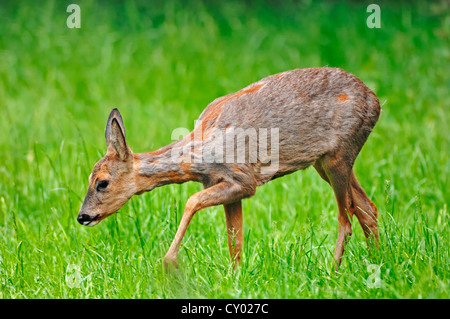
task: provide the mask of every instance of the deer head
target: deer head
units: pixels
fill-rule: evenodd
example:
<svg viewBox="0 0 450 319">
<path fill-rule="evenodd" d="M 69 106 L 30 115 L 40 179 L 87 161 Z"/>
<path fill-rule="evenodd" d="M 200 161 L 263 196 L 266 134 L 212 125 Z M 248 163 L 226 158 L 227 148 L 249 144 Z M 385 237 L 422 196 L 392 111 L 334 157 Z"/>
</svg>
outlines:
<svg viewBox="0 0 450 319">
<path fill-rule="evenodd" d="M 118 211 L 136 192 L 133 153 L 127 144 L 125 130 L 122 118 L 118 109 L 113 109 L 109 115 L 106 127 L 105 134 L 107 149 L 106 155 L 96 163 L 89 177 L 89 187 L 85 198 L 77 219 L 80 224 L 88 226 L 93 226 L 97 224 L 102 220 Z"/>
</svg>

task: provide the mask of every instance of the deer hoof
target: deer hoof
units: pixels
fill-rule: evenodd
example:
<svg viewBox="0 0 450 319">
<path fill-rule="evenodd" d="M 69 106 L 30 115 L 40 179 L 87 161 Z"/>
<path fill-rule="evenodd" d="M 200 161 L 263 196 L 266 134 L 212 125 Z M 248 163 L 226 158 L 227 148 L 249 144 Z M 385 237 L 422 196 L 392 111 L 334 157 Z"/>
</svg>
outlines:
<svg viewBox="0 0 450 319">
<path fill-rule="evenodd" d="M 176 271 L 178 268 L 178 262 L 177 264 L 176 260 L 167 258 L 165 256 L 164 261 L 164 266 L 166 273 L 168 273 L 175 269 Z"/>
</svg>

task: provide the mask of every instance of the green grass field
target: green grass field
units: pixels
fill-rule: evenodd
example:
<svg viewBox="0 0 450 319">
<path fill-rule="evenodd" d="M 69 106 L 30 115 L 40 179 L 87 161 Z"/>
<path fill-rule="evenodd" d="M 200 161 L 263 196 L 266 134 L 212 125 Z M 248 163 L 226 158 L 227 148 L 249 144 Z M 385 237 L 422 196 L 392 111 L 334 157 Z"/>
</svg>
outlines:
<svg viewBox="0 0 450 319">
<path fill-rule="evenodd" d="M 443 1 L 378 2 L 381 9 L 381 29 L 367 28 L 367 5 L 373 1 L 349 2 L 321 1 L 269 2 L 125 1 L 76 1 L 81 7 L 81 29 L 68 29 L 66 7 L 75 1 L 4 1 L 0 2 L 0 268 L 0 298 L 449 298 L 450 278 L 448 190 L 449 163 L 450 7 Z M 358 179 L 379 210 L 381 239 L 379 253 L 369 256 L 361 229 L 355 217 L 353 235 L 346 250 L 339 275 L 331 268 L 337 232 L 337 208 L 332 190 L 311 168 L 281 178 L 260 187 L 254 197 L 243 202 L 245 237 L 242 266 L 234 271 L 229 262 L 224 213 L 221 205 L 197 213 L 188 229 L 179 254 L 179 273 L 165 275 L 162 260 L 173 238 L 189 195 L 201 189 L 201 184 L 170 185 L 131 199 L 119 212 L 91 229 L 76 223 L 93 165 L 105 154 L 104 128 L 109 111 L 115 106 L 121 111 L 127 130 L 127 140 L 134 152 L 151 151 L 170 143 L 173 129 L 181 127 L 193 128 L 195 120 L 207 104 L 219 96 L 234 92 L 265 76 L 290 69 L 323 66 L 340 67 L 356 75 L 377 94 L 383 107 L 382 116 L 354 165 Z"/>
</svg>

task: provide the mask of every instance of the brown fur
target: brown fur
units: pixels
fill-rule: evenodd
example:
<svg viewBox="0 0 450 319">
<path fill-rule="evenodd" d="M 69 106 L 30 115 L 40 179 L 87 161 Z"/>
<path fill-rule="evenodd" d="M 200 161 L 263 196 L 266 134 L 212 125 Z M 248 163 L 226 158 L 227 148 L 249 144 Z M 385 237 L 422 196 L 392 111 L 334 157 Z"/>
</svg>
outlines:
<svg viewBox="0 0 450 319">
<path fill-rule="evenodd" d="M 84 223 L 91 218 L 98 222 L 116 211 L 134 194 L 140 194 L 166 184 L 194 181 L 203 183 L 205 189 L 191 196 L 188 201 L 178 230 L 165 258 L 167 265 L 171 262 L 175 265 L 179 247 L 190 221 L 196 212 L 206 207 L 223 204 L 225 208 L 231 258 L 240 263 L 243 237 L 241 199 L 255 195 L 256 187 L 269 181 L 312 165 L 323 179 L 333 187 L 338 208 L 338 236 L 334 258 L 339 266 L 345 248 L 345 244 L 352 232 L 351 217 L 356 215 L 368 239 L 378 240 L 377 210 L 358 182 L 353 172 L 353 163 L 378 119 L 380 112 L 380 105 L 375 94 L 354 76 L 340 69 L 332 68 L 313 68 L 292 70 L 266 77 L 235 93 L 216 99 L 205 108 L 191 134 L 154 152 L 133 154 L 126 142 L 124 124 L 119 112 L 115 108 L 110 114 L 105 132 L 108 148 L 106 156 L 96 164 L 91 175 L 89 189 L 78 219 Z M 275 128 L 279 131 L 277 170 L 269 171 L 261 169 L 274 161 L 275 148 L 269 144 L 266 159 L 253 152 L 264 146 L 260 135 L 251 133 Z M 218 150 L 226 143 L 217 137 L 218 132 L 244 143 L 245 150 L 225 149 L 224 154 L 208 153 L 207 150 Z M 95 184 L 104 179 L 110 179 L 108 188 L 97 193 Z M 245 161 L 224 162 L 226 155 L 245 155 Z M 245 133 L 233 135 L 235 129 L 240 129 Z"/>
</svg>

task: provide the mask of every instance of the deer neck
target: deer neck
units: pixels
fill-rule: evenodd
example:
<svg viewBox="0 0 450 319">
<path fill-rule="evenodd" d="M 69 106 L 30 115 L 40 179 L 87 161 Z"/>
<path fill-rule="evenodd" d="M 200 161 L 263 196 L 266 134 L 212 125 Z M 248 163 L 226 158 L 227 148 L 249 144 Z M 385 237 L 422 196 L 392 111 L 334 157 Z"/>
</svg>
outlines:
<svg viewBox="0 0 450 319">
<path fill-rule="evenodd" d="M 134 154 L 134 167 L 136 178 L 137 194 L 141 194 L 160 186 L 176 183 L 178 184 L 190 181 L 201 181 L 202 179 L 200 172 L 194 171 L 193 166 L 186 158 L 180 155 L 182 146 L 176 145 L 170 145 L 153 152 L 141 153 Z"/>
</svg>

